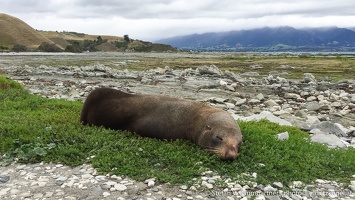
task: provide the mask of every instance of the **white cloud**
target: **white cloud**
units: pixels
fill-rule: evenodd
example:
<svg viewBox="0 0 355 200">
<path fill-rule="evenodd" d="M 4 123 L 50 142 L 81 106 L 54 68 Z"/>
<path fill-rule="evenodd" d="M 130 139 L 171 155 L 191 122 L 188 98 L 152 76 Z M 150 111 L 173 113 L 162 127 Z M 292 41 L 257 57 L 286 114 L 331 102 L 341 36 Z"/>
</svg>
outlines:
<svg viewBox="0 0 355 200">
<path fill-rule="evenodd" d="M 128 34 L 133 38 L 148 40 L 152 40 L 161 38 L 194 33 L 215 32 L 255 28 L 269 26 L 292 26 L 297 28 L 306 27 L 334 26 L 345 27 L 354 27 L 355 15 L 355 0 L 325 0 L 321 2 L 316 0 L 284 1 L 280 0 L 203 0 L 132 0 L 128 1 L 118 0 L 15 0 L 0 0 L 0 12 L 16 16 L 35 28 L 43 30 L 73 31 L 92 34 L 111 35 L 120 35 Z"/>
</svg>

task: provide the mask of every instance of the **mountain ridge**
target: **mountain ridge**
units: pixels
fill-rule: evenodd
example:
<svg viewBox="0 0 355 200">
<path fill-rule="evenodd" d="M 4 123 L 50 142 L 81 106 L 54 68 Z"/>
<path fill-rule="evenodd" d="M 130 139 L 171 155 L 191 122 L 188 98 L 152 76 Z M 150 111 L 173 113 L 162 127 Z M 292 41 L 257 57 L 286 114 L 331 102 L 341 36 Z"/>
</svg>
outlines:
<svg viewBox="0 0 355 200">
<path fill-rule="evenodd" d="M 298 29 L 286 26 L 272 28 L 268 27 L 247 30 L 220 32 L 213 32 L 198 34 L 194 34 L 179 36 L 158 40 L 157 42 L 173 46 L 179 49 L 188 50 L 215 51 L 283 51 L 287 50 L 292 51 L 306 50 L 313 51 L 355 51 L 355 32 L 351 29 L 332 27 L 310 28 Z"/>
</svg>

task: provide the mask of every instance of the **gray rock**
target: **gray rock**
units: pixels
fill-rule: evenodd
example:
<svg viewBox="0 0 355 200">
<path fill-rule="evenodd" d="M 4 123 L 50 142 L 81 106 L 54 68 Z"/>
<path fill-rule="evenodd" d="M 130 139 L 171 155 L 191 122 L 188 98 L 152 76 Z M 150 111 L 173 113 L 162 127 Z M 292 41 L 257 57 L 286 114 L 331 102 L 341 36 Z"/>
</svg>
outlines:
<svg viewBox="0 0 355 200">
<path fill-rule="evenodd" d="M 312 142 L 322 143 L 328 145 L 329 148 L 337 148 L 335 147 L 344 148 L 348 147 L 335 135 L 329 134 L 316 134 L 312 136 L 311 139 Z"/>
<path fill-rule="evenodd" d="M 247 100 L 245 99 L 241 99 L 237 100 L 235 104 L 236 106 L 240 106 L 246 103 Z"/>
<path fill-rule="evenodd" d="M 274 186 L 278 188 L 283 188 L 283 184 L 280 182 L 274 182 L 273 185 Z"/>
<path fill-rule="evenodd" d="M 235 88 L 231 85 L 228 85 L 224 86 L 224 89 L 230 91 L 234 92 L 235 90 Z"/>
<path fill-rule="evenodd" d="M 250 121 L 254 120 L 258 121 L 262 119 L 265 119 L 271 122 L 278 123 L 276 124 L 282 125 L 291 126 L 293 125 L 289 122 L 285 120 L 278 117 L 277 117 L 270 112 L 268 111 L 263 111 L 259 114 L 254 115 L 247 117 L 242 117 L 235 115 L 231 115 L 235 118 L 234 119 L 238 120 L 239 119 L 245 121 Z"/>
<path fill-rule="evenodd" d="M 125 185 L 121 184 L 115 184 L 114 187 L 117 191 L 123 191 L 127 190 L 127 187 Z M 148 184 L 149 186 L 149 183 Z"/>
<path fill-rule="evenodd" d="M 314 101 L 306 103 L 305 108 L 309 111 L 315 111 L 320 109 L 321 107 L 321 105 L 317 102 Z"/>
<path fill-rule="evenodd" d="M 260 100 L 256 99 L 250 99 L 248 102 L 248 103 L 253 104 L 259 104 L 260 102 Z"/>
<path fill-rule="evenodd" d="M 213 65 L 209 65 L 211 66 L 205 66 L 199 67 L 197 68 L 197 72 L 202 75 L 212 75 L 221 76 L 222 74 L 222 73 L 217 66 Z"/>
<path fill-rule="evenodd" d="M 188 79 L 185 83 L 182 84 L 182 87 L 185 89 L 199 90 L 200 89 L 208 89 L 217 88 L 221 85 L 219 83 L 215 81 L 205 80 Z"/>
<path fill-rule="evenodd" d="M 299 110 L 295 111 L 294 115 L 298 117 L 305 118 L 307 118 L 307 113 L 303 110 Z"/>
<path fill-rule="evenodd" d="M 263 191 L 267 193 L 267 192 L 271 193 L 269 192 L 277 192 L 277 189 L 269 185 L 267 185 L 267 186 L 263 188 Z"/>
<path fill-rule="evenodd" d="M 347 137 L 348 136 L 347 134 L 348 130 L 339 124 L 333 123 L 329 121 L 325 121 L 318 124 L 311 126 L 312 129 L 316 128 L 323 132 L 324 132 L 336 135 L 337 136 L 343 137 Z"/>
<path fill-rule="evenodd" d="M 285 140 L 289 139 L 289 134 L 286 130 L 286 132 L 281 133 L 277 135 L 277 139 L 280 140 Z"/>
<path fill-rule="evenodd" d="M 307 83 L 314 82 L 312 83 L 317 83 L 317 81 L 313 74 L 309 73 L 304 73 L 304 82 Z"/>
<path fill-rule="evenodd" d="M 5 183 L 10 180 L 10 176 L 6 175 L 1 175 L 0 177 L 0 181 L 1 183 Z"/>
<path fill-rule="evenodd" d="M 255 72 L 246 72 L 241 74 L 240 75 L 240 76 L 247 77 L 260 76 L 259 73 Z"/>
<path fill-rule="evenodd" d="M 338 102 L 333 102 L 331 105 L 336 108 L 340 108 L 342 106 L 340 102 L 336 101 Z"/>
<path fill-rule="evenodd" d="M 249 68 L 254 69 L 262 69 L 263 67 L 261 65 L 257 64 L 252 64 L 254 65 L 250 65 Z"/>
<path fill-rule="evenodd" d="M 309 102 L 318 100 L 317 99 L 317 97 L 313 96 L 309 96 L 309 98 L 308 96 L 306 100 Z"/>
<path fill-rule="evenodd" d="M 214 97 L 210 99 L 210 102 L 215 103 L 223 104 L 229 100 L 227 99 L 218 97 Z"/>
<path fill-rule="evenodd" d="M 264 104 L 268 107 L 278 106 L 279 105 L 275 100 L 271 99 L 264 102 Z"/>
<path fill-rule="evenodd" d="M 284 97 L 284 98 L 289 99 L 296 99 L 300 98 L 300 95 L 299 94 L 291 93 L 286 93 Z"/>
<path fill-rule="evenodd" d="M 352 96 L 350 100 L 351 103 L 355 103 L 355 94 L 352 94 Z"/>
<path fill-rule="evenodd" d="M 259 93 L 256 97 L 257 99 L 261 101 L 264 100 L 265 97 L 264 96 L 262 93 Z"/>
</svg>

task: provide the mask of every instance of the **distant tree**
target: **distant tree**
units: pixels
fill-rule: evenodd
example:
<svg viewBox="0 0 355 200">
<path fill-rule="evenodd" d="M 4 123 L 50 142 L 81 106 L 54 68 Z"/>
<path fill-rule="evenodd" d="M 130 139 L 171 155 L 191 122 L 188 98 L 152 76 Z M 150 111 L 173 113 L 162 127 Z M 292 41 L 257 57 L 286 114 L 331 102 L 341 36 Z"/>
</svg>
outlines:
<svg viewBox="0 0 355 200">
<path fill-rule="evenodd" d="M 100 43 L 103 41 L 102 37 L 100 36 L 97 37 L 97 42 Z"/>
<path fill-rule="evenodd" d="M 0 51 L 8 51 L 9 49 L 9 48 L 4 46 L 0 46 Z"/>
<path fill-rule="evenodd" d="M 83 52 L 83 48 L 80 44 L 79 42 L 74 42 L 70 45 L 66 46 L 65 51 L 70 52 L 79 53 Z"/>
<path fill-rule="evenodd" d="M 98 50 L 95 48 L 97 44 L 98 43 L 94 40 L 95 41 L 91 40 L 84 40 L 82 46 L 84 51 L 88 51 L 93 52 Z"/>
<path fill-rule="evenodd" d="M 48 52 L 60 52 L 63 50 L 61 49 L 54 44 L 46 43 L 48 42 L 43 42 L 38 48 L 39 51 Z"/>
<path fill-rule="evenodd" d="M 12 49 L 12 51 L 17 52 L 26 52 L 28 50 L 26 46 L 21 44 L 15 44 Z"/>
<path fill-rule="evenodd" d="M 124 39 L 126 42 L 130 42 L 130 39 L 128 35 L 124 35 Z"/>
</svg>

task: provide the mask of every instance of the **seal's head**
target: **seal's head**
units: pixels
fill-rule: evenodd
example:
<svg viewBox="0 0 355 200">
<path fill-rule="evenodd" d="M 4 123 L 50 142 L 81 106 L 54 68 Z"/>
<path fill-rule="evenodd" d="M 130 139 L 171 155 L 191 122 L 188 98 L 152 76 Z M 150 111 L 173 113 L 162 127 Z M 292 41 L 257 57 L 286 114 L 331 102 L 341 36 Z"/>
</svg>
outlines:
<svg viewBox="0 0 355 200">
<path fill-rule="evenodd" d="M 233 160 L 237 158 L 240 148 L 242 144 L 242 135 L 239 127 L 235 120 L 227 113 L 220 112 L 222 113 L 216 113 L 209 116 L 207 123 L 203 132 L 200 136 L 198 141 L 198 145 L 217 155 L 224 160 Z"/>
</svg>

